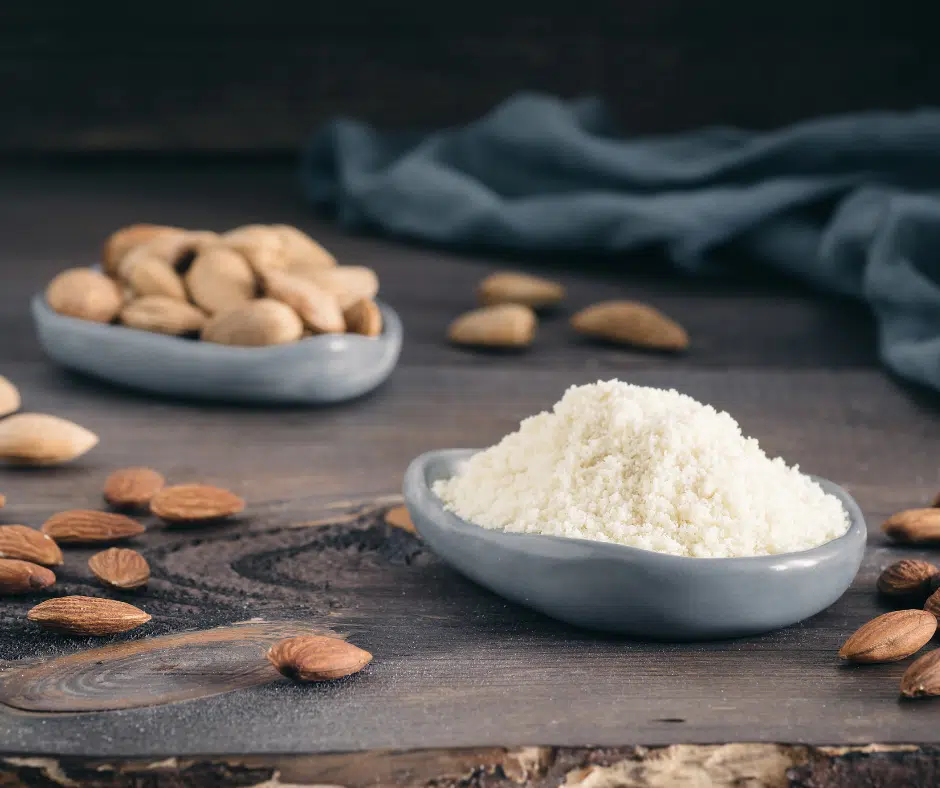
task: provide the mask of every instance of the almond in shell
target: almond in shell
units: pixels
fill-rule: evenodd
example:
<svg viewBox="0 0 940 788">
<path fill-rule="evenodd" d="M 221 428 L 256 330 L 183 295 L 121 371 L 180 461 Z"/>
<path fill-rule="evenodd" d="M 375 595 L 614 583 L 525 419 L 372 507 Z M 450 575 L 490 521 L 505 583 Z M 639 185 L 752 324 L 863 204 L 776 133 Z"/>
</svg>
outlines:
<svg viewBox="0 0 940 788">
<path fill-rule="evenodd" d="M 1 418 L 16 412 L 19 408 L 21 404 L 21 400 L 19 392 L 15 385 L 4 376 L 0 375 L 0 418 Z"/>
<path fill-rule="evenodd" d="M 878 579 L 877 584 L 878 591 L 887 596 L 916 598 L 923 600 L 929 594 L 932 580 L 940 574 L 940 569 L 925 561 L 910 559 L 902 559 L 883 570 Z"/>
<path fill-rule="evenodd" d="M 187 302 L 160 295 L 150 295 L 134 299 L 123 308 L 120 314 L 120 322 L 130 328 L 173 336 L 183 336 L 199 332 L 205 324 L 206 316 L 198 308 Z"/>
<path fill-rule="evenodd" d="M 263 275 L 263 282 L 266 295 L 291 307 L 299 316 L 307 328 L 315 334 L 332 333 L 343 333 L 347 327 L 338 300 L 334 294 L 323 289 L 312 282 L 280 271 L 272 270 Z"/>
<path fill-rule="evenodd" d="M 377 337 L 382 333 L 383 325 L 382 312 L 375 302 L 370 299 L 360 299 L 347 308 L 343 314 L 348 332 L 370 337 Z"/>
<path fill-rule="evenodd" d="M 220 344 L 249 347 L 257 347 L 290 343 L 300 339 L 303 333 L 303 323 L 295 311 L 282 302 L 267 298 L 249 302 L 230 310 L 217 314 L 206 323 L 201 334 L 203 340 Z"/>
<path fill-rule="evenodd" d="M 240 497 L 225 489 L 209 485 L 195 484 L 168 486 L 156 494 L 150 503 L 152 513 L 168 523 L 193 524 L 213 522 L 231 517 L 243 511 L 245 507 L 245 501 Z"/>
<path fill-rule="evenodd" d="M 87 544 L 115 542 L 135 537 L 145 531 L 145 527 L 135 520 L 122 514 L 89 510 L 69 510 L 53 515 L 43 524 L 42 531 L 60 544 Z"/>
<path fill-rule="evenodd" d="M 556 282 L 524 273 L 505 271 L 494 273 L 482 280 L 477 289 L 477 294 L 481 304 L 487 306 L 505 303 L 521 304 L 537 309 L 555 306 L 563 300 L 565 295 L 565 288 Z"/>
<path fill-rule="evenodd" d="M 678 351 L 686 349 L 689 344 L 688 334 L 679 324 L 650 305 L 633 301 L 606 301 L 589 306 L 572 317 L 571 324 L 575 331 L 587 337 L 653 350 Z"/>
<path fill-rule="evenodd" d="M 202 251 L 194 260 L 185 277 L 186 286 L 194 303 L 211 315 L 227 311 L 254 299 L 257 293 L 257 283 L 255 274 L 245 257 L 237 251 L 217 244 Z"/>
<path fill-rule="evenodd" d="M 87 268 L 73 268 L 58 274 L 48 285 L 45 292 L 46 301 L 51 309 L 61 315 L 99 323 L 111 323 L 119 312 L 123 303 L 123 296 L 121 290 L 115 281 L 97 271 Z"/>
<path fill-rule="evenodd" d="M 31 593 L 45 589 L 53 585 L 56 579 L 54 573 L 45 567 L 24 560 L 0 558 L 0 595 Z"/>
<path fill-rule="evenodd" d="M 129 631 L 151 620 L 151 616 L 133 605 L 115 600 L 81 596 L 66 596 L 45 601 L 34 607 L 26 614 L 29 620 L 48 630 L 74 635 L 105 636 Z"/>
<path fill-rule="evenodd" d="M 98 443 L 98 437 L 87 429 L 61 418 L 45 414 L 20 413 L 0 421 L 0 459 L 12 464 L 25 465 L 58 465 L 74 460 L 87 452 Z"/>
<path fill-rule="evenodd" d="M 932 508 L 909 509 L 895 514 L 883 523 L 882 528 L 888 537 L 894 541 L 905 543 L 933 543 L 940 542 L 940 508 Z"/>
<path fill-rule="evenodd" d="M 18 559 L 48 566 L 56 566 L 63 564 L 63 554 L 54 540 L 49 536 L 35 529 L 22 525 L 2 525 L 0 529 L 0 558 Z"/>
<path fill-rule="evenodd" d="M 359 671 L 371 661 L 372 654 L 340 639 L 322 636 L 299 636 L 282 640 L 274 644 L 267 652 L 267 658 L 281 674 L 293 679 L 307 682 L 332 680 L 351 675 Z"/>
<path fill-rule="evenodd" d="M 120 509 L 146 509 L 154 495 L 165 486 L 165 478 L 158 472 L 148 467 L 129 467 L 113 471 L 105 481 L 103 492 L 104 498 L 112 507 Z"/>
<path fill-rule="evenodd" d="M 937 628 L 937 620 L 934 615 L 924 610 L 900 610 L 884 614 L 866 623 L 846 640 L 839 652 L 840 658 L 857 663 L 868 663 L 891 662 L 902 660 L 922 648 L 933 636 Z"/>
<path fill-rule="evenodd" d="M 534 338 L 538 319 L 530 307 L 517 304 L 502 304 L 497 306 L 485 307 L 465 313 L 453 321 L 448 330 L 448 337 L 454 344 L 485 347 L 508 348 L 521 348 L 530 345 Z"/>
<path fill-rule="evenodd" d="M 379 279 L 372 269 L 362 266 L 338 266 L 334 267 L 301 272 L 295 269 L 290 271 L 295 275 L 301 275 L 320 287 L 334 294 L 339 301 L 341 309 L 346 309 L 359 299 L 374 299 L 379 292 Z"/>
<path fill-rule="evenodd" d="M 129 590 L 138 588 L 146 584 L 150 577 L 150 568 L 145 558 L 138 552 L 130 549 L 114 547 L 95 554 L 88 560 L 88 566 L 97 579 L 105 585 L 109 587 L 121 590 Z"/>
</svg>

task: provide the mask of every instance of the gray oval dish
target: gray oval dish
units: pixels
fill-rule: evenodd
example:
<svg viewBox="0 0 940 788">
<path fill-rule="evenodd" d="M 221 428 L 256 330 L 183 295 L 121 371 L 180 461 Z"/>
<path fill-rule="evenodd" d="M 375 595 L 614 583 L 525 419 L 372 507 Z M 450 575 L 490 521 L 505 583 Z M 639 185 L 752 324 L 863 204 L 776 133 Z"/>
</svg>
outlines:
<svg viewBox="0 0 940 788">
<path fill-rule="evenodd" d="M 397 313 L 387 305 L 379 303 L 384 323 L 383 333 L 376 339 L 352 334 L 317 335 L 286 345 L 257 348 L 233 347 L 184 339 L 115 325 L 107 325 L 58 315 L 47 305 L 42 295 L 35 295 L 31 305 L 40 342 L 48 357 L 62 366 L 103 380 L 160 395 L 206 400 L 278 404 L 328 404 L 355 398 L 377 387 L 390 375 L 400 354 L 403 331 Z"/>
<path fill-rule="evenodd" d="M 839 498 L 852 521 L 846 535 L 807 551 L 770 556 L 722 559 L 685 558 L 596 541 L 488 530 L 465 521 L 446 510 L 431 488 L 434 482 L 451 477 L 476 450 L 454 449 L 424 453 L 410 464 L 404 480 L 404 499 L 419 534 L 438 555 L 471 579 L 506 598 L 573 625 L 652 639 L 705 640 L 758 634 L 796 623 L 827 608 L 847 590 L 859 569 L 868 535 L 863 515 L 848 493 L 830 481 L 813 477 L 825 490 Z"/>
</svg>

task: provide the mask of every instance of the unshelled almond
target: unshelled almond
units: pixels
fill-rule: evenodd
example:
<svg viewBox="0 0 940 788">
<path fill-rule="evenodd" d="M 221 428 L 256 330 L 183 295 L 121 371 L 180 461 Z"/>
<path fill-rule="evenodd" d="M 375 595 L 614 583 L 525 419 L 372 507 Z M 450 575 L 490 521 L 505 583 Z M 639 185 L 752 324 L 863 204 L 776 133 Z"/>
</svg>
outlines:
<svg viewBox="0 0 940 788">
<path fill-rule="evenodd" d="M 19 413 L 0 421 L 0 459 L 12 464 L 25 465 L 58 465 L 74 460 L 92 449 L 98 442 L 98 437 L 88 430 L 72 422 L 52 415 L 32 413 Z"/>
<path fill-rule="evenodd" d="M 0 419 L 17 411 L 21 404 L 21 400 L 19 392 L 15 385 L 4 376 L 0 375 Z"/>
<path fill-rule="evenodd" d="M 291 307 L 299 316 L 306 327 L 315 334 L 332 333 L 343 333 L 346 329 L 346 323 L 337 296 L 308 280 L 279 271 L 273 270 L 263 275 L 262 280 L 266 295 Z"/>
<path fill-rule="evenodd" d="M 146 584 L 150 577 L 150 567 L 145 558 L 139 553 L 131 549 L 114 547 L 95 554 L 88 560 L 88 566 L 97 579 L 107 586 L 122 590 L 129 590 L 138 588 Z"/>
<path fill-rule="evenodd" d="M 364 266 L 337 266 L 335 267 L 306 271 L 293 270 L 294 275 L 302 275 L 310 281 L 335 295 L 339 301 L 341 309 L 346 309 L 359 299 L 374 299 L 379 292 L 379 279 L 373 270 Z"/>
<path fill-rule="evenodd" d="M 114 471 L 106 479 L 103 490 L 104 499 L 113 507 L 120 509 L 146 509 L 154 495 L 165 486 L 165 478 L 158 472 L 148 467 L 129 467 Z"/>
<path fill-rule="evenodd" d="M 280 239 L 283 253 L 287 260 L 287 270 L 295 274 L 327 268 L 336 267 L 338 261 L 323 247 L 298 228 L 290 225 L 277 224 L 270 227 Z"/>
<path fill-rule="evenodd" d="M 267 298 L 263 298 L 249 302 L 235 308 L 216 315 L 207 322 L 202 331 L 202 340 L 228 345 L 252 347 L 286 344 L 300 339 L 303 333 L 303 323 L 295 311 L 279 301 Z"/>
<path fill-rule="evenodd" d="M 0 595 L 7 594 L 20 594 L 36 592 L 52 586 L 55 582 L 55 574 L 47 568 L 34 563 L 18 559 L 12 559 L 0 558 Z"/>
<path fill-rule="evenodd" d="M 209 485 L 195 484 L 186 484 L 166 487 L 156 494 L 150 502 L 151 512 L 166 522 L 173 523 L 196 524 L 216 521 L 234 516 L 244 510 L 245 502 L 242 498 L 225 489 Z"/>
<path fill-rule="evenodd" d="M 84 320 L 102 323 L 111 323 L 118 314 L 123 303 L 123 295 L 117 283 L 108 277 L 90 268 L 73 268 L 58 274 L 48 285 L 45 292 L 46 301 L 50 308 L 59 314 Z"/>
<path fill-rule="evenodd" d="M 160 295 L 150 295 L 134 299 L 123 308 L 120 314 L 120 322 L 130 328 L 175 336 L 182 336 L 199 332 L 205 324 L 206 316 L 198 308 L 187 302 Z"/>
<path fill-rule="evenodd" d="M 144 244 L 163 234 L 178 234 L 184 232 L 180 228 L 151 224 L 135 224 L 120 229 L 111 234 L 106 241 L 102 254 L 102 261 L 107 274 L 116 275 L 120 263 L 131 249 Z"/>
<path fill-rule="evenodd" d="M 81 596 L 66 596 L 45 601 L 29 610 L 27 618 L 45 629 L 74 635 L 104 636 L 125 632 L 140 626 L 151 620 L 151 616 L 133 605 L 115 600 Z"/>
<path fill-rule="evenodd" d="M 173 267 L 164 261 L 152 255 L 145 249 L 130 251 L 120 268 L 121 279 L 135 297 L 150 296 L 161 296 L 183 302 L 187 300 L 186 290 L 182 279 Z"/>
<path fill-rule="evenodd" d="M 907 657 L 919 650 L 929 641 L 936 631 L 938 623 L 934 615 L 924 610 L 900 610 L 884 614 L 868 622 L 856 631 L 843 645 L 839 652 L 841 658 L 852 662 L 863 663 L 889 662 L 898 661 Z"/>
<path fill-rule="evenodd" d="M 894 514 L 883 523 L 882 529 L 889 538 L 897 542 L 910 543 L 919 543 L 940 542 L 940 508 L 926 508 L 905 510 Z"/>
<path fill-rule="evenodd" d="M 511 348 L 521 348 L 530 345 L 535 336 L 537 321 L 534 311 L 529 307 L 517 304 L 503 304 L 473 310 L 462 315 L 453 321 L 448 330 L 448 338 L 455 344 L 486 347 Z"/>
<path fill-rule="evenodd" d="M 274 644 L 267 652 L 267 658 L 281 674 L 296 680 L 312 682 L 337 679 L 351 675 L 359 671 L 371 661 L 372 654 L 340 639 L 322 636 L 299 636 L 282 640 Z"/>
<path fill-rule="evenodd" d="M 504 271 L 492 274 L 481 281 L 477 289 L 478 300 L 485 306 L 507 303 L 523 304 L 534 309 L 545 308 L 557 305 L 565 298 L 565 288 L 556 282 L 539 277 L 519 272 Z"/>
<path fill-rule="evenodd" d="M 255 273 L 244 256 L 237 251 L 217 244 L 202 251 L 195 259 L 185 276 L 185 283 L 193 302 L 211 315 L 218 314 L 239 306 L 255 298 L 258 288 Z"/>
<path fill-rule="evenodd" d="M 393 527 L 398 528 L 412 534 L 417 534 L 417 531 L 413 523 L 412 519 L 406 506 L 402 505 L 391 508 L 385 513 L 385 523 Z"/>
<path fill-rule="evenodd" d="M 606 301 L 589 306 L 572 317 L 571 324 L 575 331 L 587 337 L 654 350 L 677 351 L 686 349 L 689 344 L 688 334 L 679 324 L 650 305 L 633 301 Z"/>
<path fill-rule="evenodd" d="M 59 544 L 75 544 L 84 543 L 89 544 L 115 542 L 135 537 L 145 531 L 144 526 L 135 520 L 122 514 L 89 510 L 69 510 L 53 515 L 42 525 L 42 532 L 53 538 Z"/>
<path fill-rule="evenodd" d="M 903 675 L 900 684 L 900 692 L 902 696 L 909 698 L 922 698 L 940 695 L 940 650 L 933 650 L 916 659 L 907 669 Z"/>
<path fill-rule="evenodd" d="M 930 591 L 931 581 L 940 574 L 940 569 L 934 565 L 925 561 L 912 559 L 902 559 L 883 570 L 877 581 L 877 589 L 886 596 L 914 598 L 922 600 L 926 598 Z"/>
<path fill-rule="evenodd" d="M 51 537 L 35 529 L 22 525 L 2 525 L 0 529 L 0 558 L 18 559 L 48 566 L 56 566 L 63 563 L 63 556 L 61 550 Z"/>
<path fill-rule="evenodd" d="M 375 302 L 370 299 L 360 299 L 348 307 L 343 314 L 346 325 L 346 329 L 349 333 L 353 333 L 369 337 L 377 337 L 382 333 L 383 321 L 381 310 Z"/>
</svg>

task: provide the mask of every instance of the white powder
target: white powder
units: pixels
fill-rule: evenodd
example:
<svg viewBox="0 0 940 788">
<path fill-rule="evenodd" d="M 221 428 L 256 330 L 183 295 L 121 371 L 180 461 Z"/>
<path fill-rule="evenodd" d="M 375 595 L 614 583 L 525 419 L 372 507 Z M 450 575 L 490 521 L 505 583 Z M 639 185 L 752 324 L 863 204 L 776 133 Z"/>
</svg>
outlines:
<svg viewBox="0 0 940 788">
<path fill-rule="evenodd" d="M 674 555 L 705 558 L 765 555 L 810 549 L 845 533 L 850 523 L 840 501 L 780 458 L 769 459 L 754 439 L 744 437 L 734 418 L 679 392 L 642 387 L 614 380 L 569 389 L 552 410 L 523 420 L 518 431 L 504 437 L 498 444 L 473 456 L 456 476 L 433 485 L 446 507 L 462 518 L 486 528 L 606 541 Z"/>
</svg>

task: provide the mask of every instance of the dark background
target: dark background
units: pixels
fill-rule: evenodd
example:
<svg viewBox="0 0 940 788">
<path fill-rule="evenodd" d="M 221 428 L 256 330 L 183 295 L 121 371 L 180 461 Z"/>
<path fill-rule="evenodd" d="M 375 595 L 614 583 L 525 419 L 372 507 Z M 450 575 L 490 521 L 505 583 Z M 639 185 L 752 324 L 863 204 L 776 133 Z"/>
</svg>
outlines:
<svg viewBox="0 0 940 788">
<path fill-rule="evenodd" d="M 435 0 L 296 2 L 285 0 L 170 0 L 160 3 L 91 3 L 74 0 L 7 0 L 0 7 L 0 156 L 19 158 L 26 154 L 120 151 L 281 153 L 294 151 L 317 125 L 336 114 L 356 116 L 385 127 L 434 126 L 467 122 L 518 89 L 544 90 L 567 96 L 598 92 L 614 105 L 626 131 L 647 133 L 721 122 L 767 128 L 818 114 L 876 108 L 906 108 L 940 103 L 940 51 L 935 0 L 908 2 L 712 0 L 608 0 L 542 3 L 498 0 L 458 3 Z"/>
</svg>

